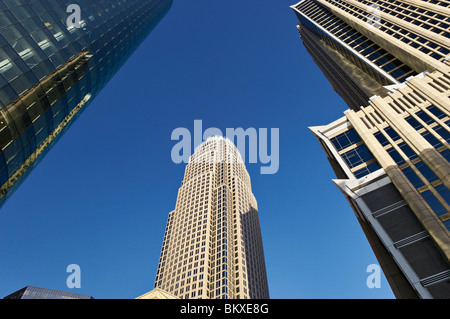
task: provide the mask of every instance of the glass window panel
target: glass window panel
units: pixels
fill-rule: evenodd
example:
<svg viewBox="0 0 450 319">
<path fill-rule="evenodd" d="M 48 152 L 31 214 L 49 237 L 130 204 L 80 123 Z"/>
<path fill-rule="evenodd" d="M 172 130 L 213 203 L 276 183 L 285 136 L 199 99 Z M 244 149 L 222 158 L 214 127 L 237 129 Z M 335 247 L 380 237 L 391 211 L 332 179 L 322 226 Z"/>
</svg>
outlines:
<svg viewBox="0 0 450 319">
<path fill-rule="evenodd" d="M 335 146 L 338 151 L 339 151 L 351 145 L 358 143 L 361 139 L 354 128 L 351 128 L 343 133 L 331 139 L 331 141 Z"/>
<path fill-rule="evenodd" d="M 404 142 L 400 142 L 398 145 L 405 154 L 411 161 L 419 156 L 413 151 L 411 147 Z"/>
<path fill-rule="evenodd" d="M 376 132 L 375 134 L 374 132 L 374 135 L 383 147 L 384 146 L 389 144 L 389 142 L 385 136 L 380 132 Z"/>
<path fill-rule="evenodd" d="M 421 161 L 417 163 L 416 162 L 415 166 L 430 183 L 434 182 L 435 181 L 439 179 L 437 177 L 426 164 Z"/>
<path fill-rule="evenodd" d="M 433 105 L 430 106 L 426 108 L 437 117 L 440 119 L 444 118 L 446 116 L 445 113 L 444 113 L 439 109 L 435 106 Z"/>
<path fill-rule="evenodd" d="M 400 153 L 396 151 L 393 147 L 392 147 L 387 150 L 389 154 L 392 158 L 397 164 L 399 166 L 400 166 L 406 163 L 406 162 L 400 154 Z"/>
<path fill-rule="evenodd" d="M 4 78 L 8 81 L 9 81 L 20 75 L 22 73 L 21 71 L 16 64 L 9 57 L 4 50 L 0 48 L 0 72 Z"/>
<path fill-rule="evenodd" d="M 9 25 L 2 29 L 2 34 L 5 39 L 10 43 L 22 37 L 22 36 L 18 28 L 19 25 L 17 24 L 13 25 Z"/>
<path fill-rule="evenodd" d="M 7 6 L 8 7 L 10 8 L 18 6 L 22 4 L 19 0 L 2 0 Z"/>
<path fill-rule="evenodd" d="M 0 29 L 5 27 L 11 24 L 11 21 L 10 20 L 5 13 L 0 11 Z"/>
<path fill-rule="evenodd" d="M 16 17 L 17 20 L 21 21 L 31 17 L 31 15 L 28 11 L 26 7 L 22 6 L 18 6 L 20 7 L 12 8 L 11 10 L 12 14 Z"/>
<path fill-rule="evenodd" d="M 351 168 L 356 166 L 364 162 L 366 162 L 372 159 L 373 157 L 367 148 L 364 144 L 362 144 L 354 149 L 342 154 L 342 158 L 346 161 L 347 165 Z"/>
<path fill-rule="evenodd" d="M 25 30 L 29 33 L 33 32 L 34 31 L 39 29 L 40 28 L 33 19 L 28 19 L 21 21 L 21 23 Z"/>
<path fill-rule="evenodd" d="M 449 162 L 450 162 L 450 150 L 448 149 L 444 149 L 440 154 Z"/>
<path fill-rule="evenodd" d="M 434 148 L 438 148 L 442 146 L 442 143 L 429 132 L 427 131 L 426 131 L 422 133 L 422 135 Z"/>
<path fill-rule="evenodd" d="M 450 205 L 450 192 L 448 188 L 443 184 L 436 186 L 435 188 L 444 200 Z"/>
<path fill-rule="evenodd" d="M 373 163 L 364 168 L 354 172 L 354 174 L 356 178 L 360 178 L 367 175 L 368 174 L 377 170 L 381 168 L 380 167 L 378 163 L 376 162 L 374 163 Z"/>
<path fill-rule="evenodd" d="M 31 36 L 37 44 L 45 53 L 48 56 L 55 53 L 57 50 L 56 46 L 54 44 L 51 39 L 47 36 L 45 32 L 41 30 L 39 30 L 31 34 Z"/>
<path fill-rule="evenodd" d="M 434 120 L 427 114 L 423 111 L 418 111 L 416 114 L 418 117 L 422 119 L 425 123 L 429 125 L 430 124 L 434 122 Z"/>
<path fill-rule="evenodd" d="M 420 130 L 422 127 L 423 129 L 423 125 L 419 123 L 416 119 L 411 116 L 409 116 L 404 119 L 416 130 Z"/>
<path fill-rule="evenodd" d="M 435 132 L 439 134 L 442 138 L 448 142 L 450 142 L 450 134 L 446 129 L 439 125 L 438 125 L 433 128 Z"/>
<path fill-rule="evenodd" d="M 399 138 L 400 140 L 400 137 L 395 130 L 394 130 L 389 126 L 384 129 L 384 130 L 393 140 L 394 141 L 398 140 Z"/>
<path fill-rule="evenodd" d="M 424 184 L 420 178 L 417 175 L 411 168 L 412 167 L 408 167 L 402 170 L 402 171 L 404 174 L 415 188 L 418 188 L 424 185 Z"/>
<path fill-rule="evenodd" d="M 435 213 L 439 216 L 445 214 L 446 212 L 445 208 L 443 206 L 438 200 L 431 192 L 432 191 L 427 190 L 421 194 L 424 199 Z"/>
</svg>

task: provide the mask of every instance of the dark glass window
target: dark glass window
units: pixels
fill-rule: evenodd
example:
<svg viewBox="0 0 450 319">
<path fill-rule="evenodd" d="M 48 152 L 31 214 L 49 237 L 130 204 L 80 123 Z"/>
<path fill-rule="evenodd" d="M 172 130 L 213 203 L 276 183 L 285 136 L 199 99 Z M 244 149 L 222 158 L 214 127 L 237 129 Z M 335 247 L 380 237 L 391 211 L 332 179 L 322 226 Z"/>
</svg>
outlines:
<svg viewBox="0 0 450 319">
<path fill-rule="evenodd" d="M 435 181 L 439 179 L 437 177 L 427 165 L 421 161 L 417 163 L 416 162 L 415 166 L 430 183 L 434 182 Z"/>
<path fill-rule="evenodd" d="M 375 133 L 374 134 L 374 135 L 382 146 L 385 146 L 389 144 L 389 142 L 385 136 L 380 131 Z"/>
<path fill-rule="evenodd" d="M 450 205 L 450 192 L 448 188 L 443 184 L 436 186 L 435 188 L 445 201 Z"/>
<path fill-rule="evenodd" d="M 402 170 L 402 171 L 404 174 L 415 188 L 418 188 L 424 186 L 424 184 L 423 182 L 412 169 L 411 167 L 408 167 Z"/>
<path fill-rule="evenodd" d="M 445 117 L 447 115 L 444 113 L 439 109 L 436 106 L 432 105 L 426 108 L 438 118 L 441 119 Z"/>
<path fill-rule="evenodd" d="M 389 154 L 392 158 L 397 164 L 399 166 L 400 166 L 406 163 L 406 162 L 400 154 L 392 147 L 387 150 Z"/>
<path fill-rule="evenodd" d="M 421 129 L 422 127 L 423 129 L 423 125 L 419 123 L 416 119 L 411 116 L 409 116 L 404 119 L 417 131 Z"/>
<path fill-rule="evenodd" d="M 373 156 L 364 144 L 363 144 L 351 150 L 343 154 L 342 153 L 342 157 L 346 162 L 349 167 L 352 168 L 370 160 L 373 159 Z"/>
<path fill-rule="evenodd" d="M 438 148 L 444 145 L 435 137 L 428 131 L 426 131 L 421 134 L 433 147 L 437 149 Z"/>
<path fill-rule="evenodd" d="M 365 167 L 364 168 L 354 172 L 354 174 L 356 178 L 360 178 L 379 169 L 380 169 L 379 163 L 375 162 Z"/>
<path fill-rule="evenodd" d="M 420 111 L 416 112 L 416 115 L 420 118 L 427 124 L 429 125 L 430 124 L 435 122 L 430 116 L 423 111 Z"/>
<path fill-rule="evenodd" d="M 387 134 L 394 140 L 392 141 L 395 141 L 399 139 L 400 139 L 400 137 L 395 130 L 394 130 L 389 126 L 384 129 Z"/>
<path fill-rule="evenodd" d="M 424 199 L 435 213 L 436 213 L 437 216 L 443 215 L 443 214 L 447 213 L 447 212 L 444 207 L 438 200 L 431 192 L 432 191 L 427 190 L 421 194 Z"/>
<path fill-rule="evenodd" d="M 435 132 L 439 134 L 442 138 L 448 142 L 450 142 L 450 134 L 446 129 L 439 125 L 438 125 L 433 128 Z"/>
<path fill-rule="evenodd" d="M 449 162 L 450 162 L 450 150 L 448 149 L 444 149 L 440 154 Z"/>
<path fill-rule="evenodd" d="M 343 133 L 331 139 L 330 139 L 333 144 L 338 151 L 339 151 L 348 147 L 361 141 L 361 139 L 354 128 L 351 128 Z"/>
<path fill-rule="evenodd" d="M 398 145 L 405 154 L 411 161 L 419 156 L 411 149 L 411 147 L 404 142 L 400 142 Z"/>
</svg>

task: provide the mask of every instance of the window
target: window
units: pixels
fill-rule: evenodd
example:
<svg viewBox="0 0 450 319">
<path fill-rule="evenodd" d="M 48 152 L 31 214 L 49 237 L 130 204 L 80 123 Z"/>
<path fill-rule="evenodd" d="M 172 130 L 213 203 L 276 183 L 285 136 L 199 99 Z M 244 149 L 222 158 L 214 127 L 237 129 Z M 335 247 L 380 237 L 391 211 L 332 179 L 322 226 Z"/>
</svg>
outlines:
<svg viewBox="0 0 450 319">
<path fill-rule="evenodd" d="M 373 157 L 372 155 L 364 144 L 363 144 L 351 150 L 343 154 L 342 153 L 342 157 L 346 162 L 349 167 L 352 168 L 370 160 L 374 158 Z"/>
<path fill-rule="evenodd" d="M 394 147 L 392 147 L 387 150 L 387 151 L 391 157 L 397 164 L 399 166 L 400 166 L 406 163 L 406 162 L 397 150 L 396 151 Z"/>
<path fill-rule="evenodd" d="M 395 141 L 399 139 L 400 139 L 400 137 L 395 130 L 394 130 L 389 126 L 385 128 L 384 131 L 391 137 L 393 141 Z"/>
<path fill-rule="evenodd" d="M 443 215 L 443 214 L 447 213 L 447 212 L 443 206 L 438 200 L 432 193 L 431 191 L 427 190 L 421 194 L 424 199 L 435 213 L 436 213 L 437 216 Z"/>
<path fill-rule="evenodd" d="M 416 113 L 417 116 L 421 119 L 428 125 L 435 122 L 434 121 L 428 114 L 427 114 L 423 111 L 421 110 Z"/>
<path fill-rule="evenodd" d="M 448 142 L 450 142 L 450 134 L 446 129 L 439 125 L 437 125 L 433 128 L 435 132 L 439 134 L 442 138 Z"/>
<path fill-rule="evenodd" d="M 419 156 L 411 149 L 411 147 L 404 142 L 400 142 L 398 145 L 405 154 L 411 161 Z"/>
<path fill-rule="evenodd" d="M 361 139 L 354 128 L 352 128 L 335 137 L 330 140 L 338 151 L 339 151 L 348 147 L 361 141 Z"/>
<path fill-rule="evenodd" d="M 435 149 L 436 149 L 442 146 L 443 146 L 441 142 L 429 132 L 427 131 L 426 131 L 421 134 Z"/>
<path fill-rule="evenodd" d="M 448 188 L 443 184 L 436 186 L 435 189 L 446 202 L 450 205 L 450 192 Z"/>
<path fill-rule="evenodd" d="M 448 162 L 450 162 L 450 151 L 449 149 L 445 149 L 441 152 L 440 153 Z"/>
<path fill-rule="evenodd" d="M 380 169 L 379 163 L 375 162 L 365 167 L 364 168 L 354 172 L 354 174 L 356 178 L 360 178 L 379 169 Z"/>
<path fill-rule="evenodd" d="M 429 167 L 425 165 L 422 161 L 421 161 L 414 165 L 416 166 L 416 167 L 429 182 L 431 183 L 437 180 L 438 180 L 437 176 L 433 173 Z"/>
<path fill-rule="evenodd" d="M 415 188 L 420 188 L 418 187 L 424 186 L 424 184 L 420 178 L 417 175 L 411 168 L 412 167 L 408 167 L 402 170 L 402 171 Z"/>
<path fill-rule="evenodd" d="M 379 132 L 374 133 L 374 135 L 382 146 L 385 146 L 389 144 L 389 142 L 386 137 L 382 134 L 383 133 L 379 131 Z"/>
<path fill-rule="evenodd" d="M 409 116 L 404 119 L 417 131 L 421 129 L 422 127 L 423 129 L 423 125 L 419 123 L 416 119 L 411 116 Z"/>
<path fill-rule="evenodd" d="M 436 106 L 432 105 L 428 107 L 427 106 L 427 111 L 428 110 L 438 118 L 441 119 L 445 117 L 446 116 L 445 113 L 443 113 L 440 109 L 439 110 Z"/>
</svg>

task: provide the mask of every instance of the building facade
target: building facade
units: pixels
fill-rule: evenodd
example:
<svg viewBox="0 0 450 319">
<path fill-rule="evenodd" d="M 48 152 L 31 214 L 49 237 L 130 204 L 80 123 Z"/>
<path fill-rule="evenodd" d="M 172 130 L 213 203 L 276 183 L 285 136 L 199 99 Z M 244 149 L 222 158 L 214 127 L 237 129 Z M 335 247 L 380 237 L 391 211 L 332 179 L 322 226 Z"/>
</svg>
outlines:
<svg viewBox="0 0 450 319">
<path fill-rule="evenodd" d="M 4 297 L 3 299 L 94 299 L 92 296 L 81 294 L 50 289 L 30 286 L 27 286 L 9 295 Z"/>
<path fill-rule="evenodd" d="M 73 121 L 94 98 L 136 49 L 171 7 L 172 0 L 111 0 L 91 1 L 81 0 L 75 1 L 80 9 L 80 20 L 71 17 L 69 6 L 74 2 L 67 0 L 45 0 L 41 1 L 21 0 L 5 0 L 0 2 L 0 205 L 25 178 Z"/>
<path fill-rule="evenodd" d="M 292 7 L 299 20 L 298 28 L 304 45 L 333 87 L 349 106 L 343 117 L 327 125 L 309 127 L 324 150 L 337 178 L 334 182 L 348 200 L 373 250 L 396 298 L 450 298 L 450 97 L 450 2 L 406 0 L 401 1 L 303 0 Z"/>
<path fill-rule="evenodd" d="M 443 61 L 450 53 L 450 3 L 446 1 L 427 1 L 411 0 L 395 1 L 377 0 L 373 1 L 337 0 L 303 0 L 291 7 L 298 18 L 298 28 L 305 47 L 329 81 L 336 92 L 340 95 L 350 108 L 356 110 L 365 105 L 368 99 L 374 95 L 385 96 L 388 92 L 387 86 L 400 84 L 408 77 L 426 71 L 433 71 L 440 67 Z"/>
<path fill-rule="evenodd" d="M 175 209 L 169 213 L 154 287 L 161 289 L 183 299 L 228 299 L 267 299 L 269 296 L 261 234 L 258 216 L 257 203 L 251 191 L 250 177 L 237 149 L 230 140 L 220 137 L 211 137 L 197 147 L 186 168 L 184 178 L 178 193 Z"/>
</svg>

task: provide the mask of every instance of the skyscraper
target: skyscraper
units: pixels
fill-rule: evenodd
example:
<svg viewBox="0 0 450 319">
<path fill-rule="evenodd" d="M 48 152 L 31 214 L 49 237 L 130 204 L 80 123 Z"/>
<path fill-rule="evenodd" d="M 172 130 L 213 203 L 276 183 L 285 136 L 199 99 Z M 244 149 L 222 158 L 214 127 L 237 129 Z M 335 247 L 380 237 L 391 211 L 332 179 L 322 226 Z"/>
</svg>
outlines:
<svg viewBox="0 0 450 319">
<path fill-rule="evenodd" d="M 169 213 L 154 287 L 168 292 L 180 298 L 191 299 L 197 298 L 224 299 L 230 298 L 243 299 L 264 299 L 269 297 L 263 249 L 256 201 L 251 190 L 250 178 L 238 150 L 230 140 L 220 137 L 210 137 L 195 150 L 186 168 L 184 178 L 178 193 L 175 209 Z"/>
<path fill-rule="evenodd" d="M 20 0 L 0 0 L 0 198 L 0 205 L 9 196 L 74 120 L 94 98 L 136 49 L 171 7 L 172 0 L 104 0 L 92 1 L 80 0 L 75 2 L 80 8 L 78 20 L 76 9 L 72 9 L 72 0 L 44 0 L 40 1 Z"/>
<path fill-rule="evenodd" d="M 351 109 L 356 109 L 367 104 L 367 100 L 374 95 L 385 96 L 389 90 L 386 86 L 400 84 L 407 78 L 427 70 L 432 71 L 440 67 L 443 61 L 450 52 L 449 30 L 450 4 L 446 1 L 426 1 L 410 0 L 390 2 L 383 0 L 370 1 L 338 0 L 303 0 L 291 7 L 299 20 L 298 27 L 303 43 L 334 89 L 341 96 Z"/>
<path fill-rule="evenodd" d="M 450 298 L 450 102 L 450 40 L 450 3 L 446 1 L 348 1 L 305 0 L 292 7 L 300 22 L 299 29 L 303 42 L 331 84 L 351 109 L 344 112 L 345 116 L 327 125 L 310 127 L 323 148 L 337 177 L 334 181 L 349 202 L 396 297 L 401 298 Z"/>
</svg>

